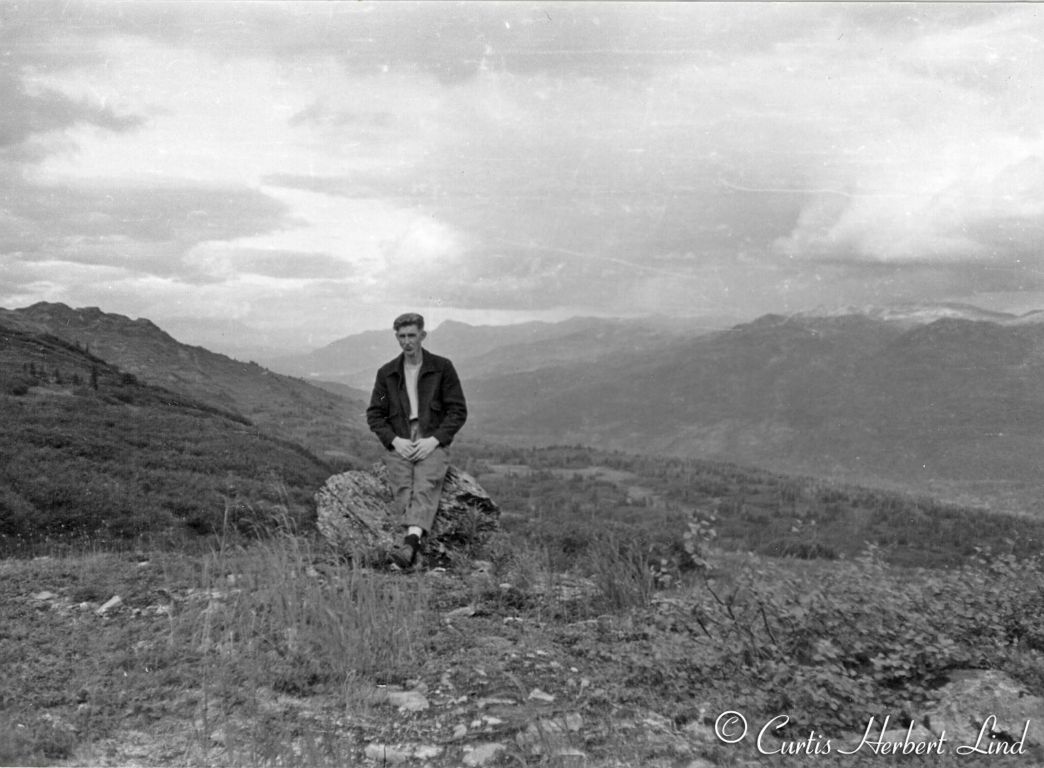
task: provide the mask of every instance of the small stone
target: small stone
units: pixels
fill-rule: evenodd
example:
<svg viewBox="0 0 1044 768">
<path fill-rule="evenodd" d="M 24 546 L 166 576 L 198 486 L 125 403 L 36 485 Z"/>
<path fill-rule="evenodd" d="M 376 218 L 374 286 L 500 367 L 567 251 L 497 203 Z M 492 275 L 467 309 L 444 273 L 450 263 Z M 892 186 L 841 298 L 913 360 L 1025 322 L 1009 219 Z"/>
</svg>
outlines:
<svg viewBox="0 0 1044 768">
<path fill-rule="evenodd" d="M 567 730 L 574 732 L 578 731 L 582 728 L 583 722 L 582 716 L 579 713 L 573 712 L 572 713 L 568 713 L 564 716 L 564 720 Z"/>
<path fill-rule="evenodd" d="M 364 753 L 367 758 L 374 760 L 381 764 L 401 764 L 410 759 L 411 755 L 405 751 L 393 748 L 383 744 L 375 743 L 371 743 L 365 748 Z"/>
<path fill-rule="evenodd" d="M 556 698 L 554 695 L 545 692 L 535 687 L 528 695 L 528 699 L 542 701 L 548 703 L 554 702 Z"/>
<path fill-rule="evenodd" d="M 480 709 L 490 706 L 512 706 L 517 703 L 514 699 L 498 697 L 491 697 L 478 700 L 477 705 Z"/>
<path fill-rule="evenodd" d="M 684 768 L 715 768 L 714 764 L 703 758 L 696 758 L 687 764 Z"/>
<path fill-rule="evenodd" d="M 698 720 L 694 720 L 686 724 L 681 730 L 692 742 L 711 745 L 720 743 L 720 739 L 712 727 Z"/>
<path fill-rule="evenodd" d="M 466 746 L 462 761 L 464 765 L 470 768 L 475 768 L 487 765 L 496 758 L 498 754 L 506 749 L 506 745 L 496 742 L 487 742 L 474 745 Z"/>
<path fill-rule="evenodd" d="M 94 612 L 98 615 L 103 615 L 122 604 L 122 599 L 117 595 L 111 598 L 107 601 Z"/>
<path fill-rule="evenodd" d="M 935 736 L 932 732 L 922 725 L 918 723 L 913 723 L 910 727 L 894 728 L 887 729 L 881 737 L 881 741 L 898 742 L 903 742 L 907 740 L 912 743 L 916 743 L 929 742 L 935 740 Z M 860 743 L 857 739 L 855 743 Z"/>
<path fill-rule="evenodd" d="M 415 690 L 413 691 L 392 691 L 387 694 L 387 701 L 402 711 L 417 712 L 427 710 L 430 705 L 429 700 L 420 692 Z"/>
<path fill-rule="evenodd" d="M 554 750 L 553 755 L 556 759 L 554 764 L 567 768 L 570 766 L 580 766 L 585 764 L 587 760 L 587 754 L 581 750 L 571 747 L 566 747 Z"/>
<path fill-rule="evenodd" d="M 456 740 L 462 739 L 467 735 L 468 731 L 468 726 L 463 724 L 459 724 L 454 728 L 452 738 Z"/>
<path fill-rule="evenodd" d="M 522 750 L 532 755 L 542 755 L 569 747 L 563 723 L 552 720 L 538 720 L 529 724 L 524 731 L 516 733 L 516 743 Z"/>
<path fill-rule="evenodd" d="M 442 754 L 443 750 L 441 747 L 434 745 L 419 745 L 413 751 L 413 757 L 422 760 L 427 760 L 435 758 Z"/>
<path fill-rule="evenodd" d="M 448 621 L 457 618 L 461 618 L 474 616 L 477 611 L 476 607 L 473 605 L 468 605 L 453 610 L 448 613 L 445 618 Z"/>
<path fill-rule="evenodd" d="M 655 712 L 649 711 L 641 721 L 648 727 L 658 730 L 668 731 L 673 730 L 674 725 L 670 719 Z"/>
<path fill-rule="evenodd" d="M 50 591 L 46 591 L 46 590 L 30 594 L 31 598 L 38 601 L 47 601 L 55 599 L 57 596 L 56 594 Z"/>
</svg>

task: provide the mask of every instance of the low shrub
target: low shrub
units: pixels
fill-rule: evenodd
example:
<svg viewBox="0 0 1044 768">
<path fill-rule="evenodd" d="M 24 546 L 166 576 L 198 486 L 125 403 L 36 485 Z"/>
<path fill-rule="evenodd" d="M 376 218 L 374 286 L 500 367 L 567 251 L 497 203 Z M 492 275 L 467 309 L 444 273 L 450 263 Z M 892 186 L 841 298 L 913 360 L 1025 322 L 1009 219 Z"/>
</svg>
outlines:
<svg viewBox="0 0 1044 768">
<path fill-rule="evenodd" d="M 949 669 L 964 667 L 999 668 L 1030 683 L 1044 675 L 1044 571 L 1039 560 L 984 556 L 961 568 L 949 570 L 900 569 L 885 565 L 873 549 L 858 560 L 817 565 L 805 570 L 781 567 L 765 559 L 752 559 L 725 588 L 711 581 L 685 605 L 684 621 L 689 631 L 706 639 L 717 649 L 716 673 L 733 674 L 764 694 L 766 711 L 790 715 L 794 729 L 860 727 L 873 715 L 912 715 L 911 708 L 928 700 Z"/>
</svg>

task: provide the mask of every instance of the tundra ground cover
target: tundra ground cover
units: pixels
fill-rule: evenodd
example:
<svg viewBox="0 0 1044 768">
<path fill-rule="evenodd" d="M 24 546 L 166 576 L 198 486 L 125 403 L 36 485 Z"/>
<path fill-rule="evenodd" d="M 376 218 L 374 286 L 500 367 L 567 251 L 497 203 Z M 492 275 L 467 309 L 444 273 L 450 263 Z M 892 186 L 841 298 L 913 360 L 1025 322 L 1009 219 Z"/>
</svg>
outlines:
<svg viewBox="0 0 1044 768">
<path fill-rule="evenodd" d="M 0 765 L 379 765 L 390 756 L 411 765 L 456 766 L 485 757 L 488 765 L 652 766 L 806 764 L 808 756 L 761 755 L 751 743 L 724 744 L 712 730 L 717 714 L 735 709 L 757 723 L 785 713 L 792 723 L 772 744 L 799 742 L 811 730 L 853 744 L 868 717 L 889 715 L 898 724 L 924 710 L 947 669 L 971 665 L 1005 670 L 1036 694 L 1044 693 L 1044 575 L 1035 559 L 988 558 L 951 570 L 908 569 L 887 564 L 872 553 L 844 563 L 773 559 L 704 548 L 707 570 L 690 572 L 663 589 L 647 555 L 632 541 L 605 538 L 590 544 L 568 573 L 549 568 L 547 552 L 526 547 L 521 540 L 502 541 L 475 567 L 410 574 L 363 570 L 341 561 L 306 534 L 281 533 L 257 542 L 220 540 L 207 554 L 103 552 L 0 562 L 0 654 L 6 682 L 0 704 Z M 822 765 L 976 765 L 974 757 L 891 758 L 866 753 L 817 757 Z M 983 765 L 1027 765 L 1043 758 L 1038 753 L 982 757 Z"/>
</svg>

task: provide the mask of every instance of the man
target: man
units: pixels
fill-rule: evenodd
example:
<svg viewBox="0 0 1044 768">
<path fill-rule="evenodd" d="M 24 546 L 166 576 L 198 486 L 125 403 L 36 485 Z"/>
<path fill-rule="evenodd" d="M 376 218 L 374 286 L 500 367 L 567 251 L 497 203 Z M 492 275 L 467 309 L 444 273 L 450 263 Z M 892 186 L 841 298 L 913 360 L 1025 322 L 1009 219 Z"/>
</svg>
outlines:
<svg viewBox="0 0 1044 768">
<path fill-rule="evenodd" d="M 404 550 L 395 558 L 400 565 L 414 566 L 418 559 L 422 541 L 431 529 L 437 509 L 448 464 L 447 449 L 467 418 L 466 402 L 458 376 L 450 360 L 422 350 L 425 335 L 423 316 L 409 312 L 395 319 L 393 326 L 402 354 L 382 366 L 378 371 L 366 415 L 369 426 L 387 450 L 385 461 L 396 507 L 400 510 L 405 531 Z"/>
</svg>

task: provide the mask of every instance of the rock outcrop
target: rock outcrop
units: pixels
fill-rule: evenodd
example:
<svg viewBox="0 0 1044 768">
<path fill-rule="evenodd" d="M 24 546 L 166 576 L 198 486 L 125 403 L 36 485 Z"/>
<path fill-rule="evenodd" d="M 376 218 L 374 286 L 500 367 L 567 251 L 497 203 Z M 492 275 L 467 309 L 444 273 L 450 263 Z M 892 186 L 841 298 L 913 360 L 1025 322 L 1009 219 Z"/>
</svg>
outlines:
<svg viewBox="0 0 1044 768">
<path fill-rule="evenodd" d="M 1041 729 L 1044 722 L 1044 698 L 1032 694 L 1022 685 L 1002 671 L 969 669 L 951 671 L 949 681 L 936 692 L 937 702 L 924 717 L 931 731 L 938 733 L 944 732 L 958 744 L 985 746 L 998 739 L 1007 742 L 1020 742 L 1025 733 L 1025 746 L 1044 746 L 1044 733 Z"/>
<path fill-rule="evenodd" d="M 350 471 L 330 477 L 316 495 L 319 531 L 338 551 L 356 561 L 373 564 L 384 562 L 391 551 L 401 543 L 403 533 L 398 515 L 392 508 L 392 496 L 383 464 L 377 463 L 368 471 Z M 499 508 L 473 477 L 454 466 L 449 466 L 434 525 L 425 546 L 428 562 L 446 564 L 459 557 L 470 557 L 479 552 L 493 534 L 499 530 Z"/>
</svg>

